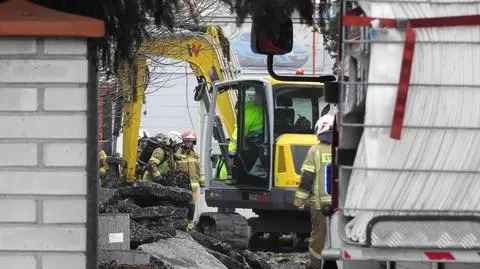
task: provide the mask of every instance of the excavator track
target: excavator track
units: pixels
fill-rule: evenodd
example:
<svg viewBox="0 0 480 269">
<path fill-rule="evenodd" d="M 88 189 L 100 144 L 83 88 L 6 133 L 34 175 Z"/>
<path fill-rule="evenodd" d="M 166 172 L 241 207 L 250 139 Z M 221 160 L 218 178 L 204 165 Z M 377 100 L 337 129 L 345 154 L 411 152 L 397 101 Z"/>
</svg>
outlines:
<svg viewBox="0 0 480 269">
<path fill-rule="evenodd" d="M 309 237 L 310 231 L 310 219 L 305 219 L 305 215 L 300 214 L 297 216 L 283 212 L 288 218 L 273 218 L 272 216 L 254 217 L 248 219 L 250 231 L 249 249 L 252 251 L 267 251 L 276 252 L 280 250 L 297 251 L 304 251 L 305 247 L 305 239 Z"/>
<path fill-rule="evenodd" d="M 218 239 L 231 245 L 232 247 L 240 249 L 247 249 L 248 245 L 250 232 L 249 231 L 249 226 L 246 218 L 237 213 L 206 212 L 206 213 L 201 214 L 197 228 L 200 232 Z"/>
</svg>

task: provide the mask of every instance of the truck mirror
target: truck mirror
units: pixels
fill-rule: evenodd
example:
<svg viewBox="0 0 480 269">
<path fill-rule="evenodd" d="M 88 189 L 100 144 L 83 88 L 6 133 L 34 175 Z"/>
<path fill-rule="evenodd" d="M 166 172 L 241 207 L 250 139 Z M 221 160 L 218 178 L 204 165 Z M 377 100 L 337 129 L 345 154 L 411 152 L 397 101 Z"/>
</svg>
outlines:
<svg viewBox="0 0 480 269">
<path fill-rule="evenodd" d="M 293 41 L 293 24 L 291 18 L 281 12 L 272 12 L 252 17 L 251 38 L 251 48 L 254 53 L 269 55 L 282 55 L 292 51 Z"/>
</svg>

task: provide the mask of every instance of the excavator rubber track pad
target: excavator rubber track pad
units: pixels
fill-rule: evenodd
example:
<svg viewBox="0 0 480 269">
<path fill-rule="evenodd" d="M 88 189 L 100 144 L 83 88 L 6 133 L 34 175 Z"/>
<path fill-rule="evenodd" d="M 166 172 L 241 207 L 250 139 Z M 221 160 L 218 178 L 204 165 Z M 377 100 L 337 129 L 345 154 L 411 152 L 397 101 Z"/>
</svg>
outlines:
<svg viewBox="0 0 480 269">
<path fill-rule="evenodd" d="M 237 213 L 227 213 L 211 212 L 203 213 L 201 217 L 208 217 L 215 221 L 215 232 L 214 237 L 229 244 L 233 247 L 239 249 L 244 249 L 248 248 L 249 232 L 248 223 L 246 218 L 242 216 Z"/>
<path fill-rule="evenodd" d="M 325 82 L 323 92 L 324 96 L 325 103 L 338 104 L 339 100 L 340 87 L 340 83 L 337 81 L 333 81 L 335 82 Z"/>
</svg>

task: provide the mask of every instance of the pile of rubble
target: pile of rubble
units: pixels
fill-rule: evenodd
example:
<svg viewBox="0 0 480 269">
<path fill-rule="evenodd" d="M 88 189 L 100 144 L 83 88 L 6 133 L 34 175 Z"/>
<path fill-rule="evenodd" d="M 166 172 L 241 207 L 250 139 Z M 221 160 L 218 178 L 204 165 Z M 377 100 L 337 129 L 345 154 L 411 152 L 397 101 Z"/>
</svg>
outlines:
<svg viewBox="0 0 480 269">
<path fill-rule="evenodd" d="M 271 266 L 272 268 L 279 269 L 305 269 L 309 259 L 308 256 L 308 252 L 288 252 L 284 253 L 262 252 L 255 253 L 262 259 L 267 261 Z"/>
<path fill-rule="evenodd" d="M 187 177 L 181 173 L 171 173 L 158 182 L 146 181 L 136 181 L 130 186 L 121 186 L 115 189 L 102 189 L 99 207 L 99 212 L 106 214 L 126 213 L 130 217 L 129 224 L 129 248 L 135 252 L 149 254 L 148 263 L 144 263 L 145 268 L 162 269 L 199 268 L 226 269 L 271 269 L 271 265 L 259 256 L 248 250 L 235 250 L 229 245 L 216 239 L 194 231 L 186 232 L 188 205 L 192 198 L 190 185 Z M 100 259 L 100 267 L 108 268 L 111 260 Z"/>
<path fill-rule="evenodd" d="M 192 238 L 207 249 L 207 251 L 220 261 L 229 269 L 269 269 L 273 268 L 267 261 L 256 254 L 247 249 L 243 250 L 238 250 L 234 249 L 229 245 L 214 238 L 197 232 L 191 232 Z"/>
<path fill-rule="evenodd" d="M 144 181 L 137 181 L 131 186 L 119 187 L 110 198 L 100 204 L 99 209 L 100 213 L 129 213 L 131 219 L 130 224 L 131 248 L 135 249 L 142 244 L 154 242 L 161 238 L 168 238 L 176 235 L 176 230 L 185 230 L 187 225 L 187 205 L 192 198 L 191 191 L 183 188 L 162 185 L 154 182 Z"/>
</svg>

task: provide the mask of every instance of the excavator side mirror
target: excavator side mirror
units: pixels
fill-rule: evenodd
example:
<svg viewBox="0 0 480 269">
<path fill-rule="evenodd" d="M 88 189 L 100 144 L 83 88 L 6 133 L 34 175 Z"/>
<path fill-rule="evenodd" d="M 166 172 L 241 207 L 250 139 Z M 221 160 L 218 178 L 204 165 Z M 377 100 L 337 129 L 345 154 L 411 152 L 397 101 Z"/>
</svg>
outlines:
<svg viewBox="0 0 480 269">
<path fill-rule="evenodd" d="M 206 82 L 201 82 L 195 87 L 194 92 L 194 100 L 197 101 L 201 101 L 204 95 L 207 90 L 206 91 L 207 86 Z"/>
<path fill-rule="evenodd" d="M 261 15 L 255 15 L 252 17 L 251 36 L 251 49 L 254 53 L 267 55 L 267 70 L 271 77 L 277 80 L 286 81 L 319 82 L 336 81 L 336 77 L 332 75 L 310 76 L 292 76 L 280 75 L 276 73 L 273 68 L 274 58 L 275 55 L 283 55 L 291 52 L 293 47 L 293 23 L 291 17 L 283 10 L 278 8 L 267 6 Z M 264 2 L 272 3 L 277 1 L 266 1 Z"/>
<path fill-rule="evenodd" d="M 255 16 L 252 18 L 251 37 L 251 48 L 254 53 L 269 55 L 282 55 L 292 51 L 293 43 L 293 26 L 292 19 L 282 12 L 271 11 L 265 14 Z"/>
</svg>

